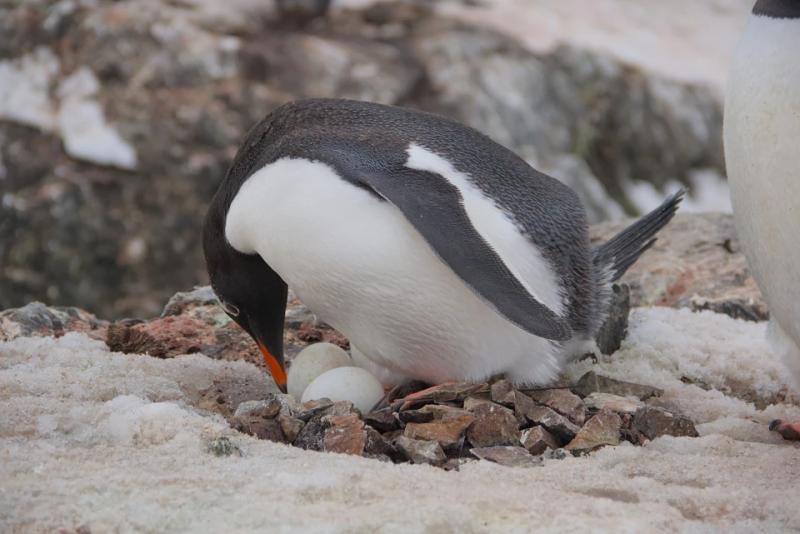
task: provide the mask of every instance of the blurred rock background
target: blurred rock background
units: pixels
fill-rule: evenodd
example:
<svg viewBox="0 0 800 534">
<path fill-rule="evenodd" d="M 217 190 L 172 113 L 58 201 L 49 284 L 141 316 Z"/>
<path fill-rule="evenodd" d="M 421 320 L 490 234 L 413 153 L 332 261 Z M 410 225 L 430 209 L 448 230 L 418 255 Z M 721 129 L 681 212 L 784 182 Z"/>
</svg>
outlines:
<svg viewBox="0 0 800 534">
<path fill-rule="evenodd" d="M 31 0 L 0 2 L 0 310 L 35 300 L 77 306 L 109 318 L 156 315 L 174 291 L 207 281 L 199 236 L 205 209 L 246 131 L 277 105 L 299 97 L 324 96 L 363 99 L 443 113 L 476 128 L 579 191 L 594 223 L 646 211 L 680 183 L 692 188 L 686 211 L 729 210 L 721 142 L 721 91 L 728 56 L 751 4 L 750 0 L 593 0 L 471 0 L 467 1 L 269 0 Z"/>
</svg>

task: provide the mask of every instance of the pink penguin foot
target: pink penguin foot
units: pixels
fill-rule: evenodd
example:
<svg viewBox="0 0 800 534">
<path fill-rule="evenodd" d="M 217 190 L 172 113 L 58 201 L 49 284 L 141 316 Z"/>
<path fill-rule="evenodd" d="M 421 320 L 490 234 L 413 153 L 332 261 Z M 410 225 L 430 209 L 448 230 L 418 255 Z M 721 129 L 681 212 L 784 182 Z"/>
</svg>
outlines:
<svg viewBox="0 0 800 534">
<path fill-rule="evenodd" d="M 785 422 L 779 419 L 775 419 L 770 423 L 769 428 L 772 431 L 776 431 L 782 435 L 785 440 L 800 441 L 800 422 L 796 423 L 791 423 Z"/>
</svg>

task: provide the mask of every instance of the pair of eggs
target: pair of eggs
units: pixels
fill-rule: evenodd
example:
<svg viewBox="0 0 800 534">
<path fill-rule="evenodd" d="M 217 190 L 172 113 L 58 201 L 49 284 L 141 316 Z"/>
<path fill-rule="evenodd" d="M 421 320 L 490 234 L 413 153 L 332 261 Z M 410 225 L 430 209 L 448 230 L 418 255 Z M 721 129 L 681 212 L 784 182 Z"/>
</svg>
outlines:
<svg viewBox="0 0 800 534">
<path fill-rule="evenodd" d="M 293 360 L 288 372 L 287 383 L 288 393 L 302 402 L 324 398 L 328 398 L 333 401 L 349 401 L 363 413 L 368 413 L 380 400 L 384 394 L 383 386 L 370 372 L 355 366 L 350 356 L 338 346 L 324 342 L 311 345 L 302 350 Z"/>
</svg>

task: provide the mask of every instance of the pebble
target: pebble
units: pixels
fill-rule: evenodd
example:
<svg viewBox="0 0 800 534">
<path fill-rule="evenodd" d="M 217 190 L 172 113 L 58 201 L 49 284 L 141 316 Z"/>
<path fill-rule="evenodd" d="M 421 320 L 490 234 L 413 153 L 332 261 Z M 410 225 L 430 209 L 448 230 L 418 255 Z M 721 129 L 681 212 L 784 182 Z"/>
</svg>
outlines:
<svg viewBox="0 0 800 534">
<path fill-rule="evenodd" d="M 284 414 L 279 414 L 277 419 L 282 431 L 288 442 L 293 443 L 306 423 L 301 420 Z"/>
<path fill-rule="evenodd" d="M 660 396 L 664 391 L 654 387 L 627 382 L 596 374 L 593 370 L 583 375 L 579 380 L 576 385 L 572 387 L 572 391 L 584 397 L 596 392 L 603 393 L 608 393 L 621 396 L 633 396 L 643 400 L 647 399 L 654 396 Z"/>
<path fill-rule="evenodd" d="M 395 444 L 408 460 L 416 464 L 421 464 L 442 465 L 447 459 L 443 449 L 437 441 L 426 441 L 409 438 L 404 435 L 400 435 L 395 440 Z"/>
<path fill-rule="evenodd" d="M 548 407 L 540 405 L 535 405 L 526 409 L 524 415 L 529 421 L 535 424 L 542 426 L 556 437 L 563 443 L 571 441 L 578 432 L 580 428 L 565 417 Z"/>
<path fill-rule="evenodd" d="M 584 401 L 587 408 L 599 411 L 603 410 L 629 414 L 634 414 L 638 409 L 643 407 L 644 403 L 634 397 L 624 397 L 607 393 L 599 393 L 595 392 L 587 396 Z"/>
<path fill-rule="evenodd" d="M 231 426 L 237 430 L 258 438 L 281 443 L 287 443 L 287 439 L 283 433 L 280 423 L 274 419 L 266 419 L 259 416 L 245 415 L 247 416 L 233 417 L 231 421 Z"/>
<path fill-rule="evenodd" d="M 529 395 L 535 402 L 542 404 L 569 418 L 572 422 L 578 425 L 582 425 L 585 421 L 585 406 L 581 398 L 570 391 L 566 389 L 548 389 L 530 392 Z"/>
<path fill-rule="evenodd" d="M 588 452 L 605 445 L 618 445 L 620 441 L 620 432 L 622 425 L 622 421 L 619 415 L 610 411 L 601 411 L 588 420 L 586 424 L 580 430 L 572 441 L 565 446 L 565 449 L 575 453 L 579 453 Z"/>
<path fill-rule="evenodd" d="M 493 383 L 490 388 L 491 401 L 500 404 L 508 406 L 514 406 L 514 389 L 512 384 L 508 380 L 502 379 Z"/>
<path fill-rule="evenodd" d="M 345 415 L 327 415 L 322 418 L 322 423 L 325 428 L 323 436 L 323 448 L 327 452 L 355 455 L 362 456 L 366 445 L 367 437 L 364 427 L 364 423 L 356 413 Z"/>
<path fill-rule="evenodd" d="M 252 416 L 256 416 L 273 419 L 280 412 L 281 404 L 279 400 L 274 398 L 269 398 L 265 400 L 253 400 L 240 403 L 237 407 L 234 414 L 235 417 Z"/>
<path fill-rule="evenodd" d="M 398 421 L 394 414 L 389 408 L 368 413 L 364 418 L 365 423 L 369 425 L 373 428 L 381 432 L 388 432 L 398 428 Z"/>
<path fill-rule="evenodd" d="M 541 465 L 541 459 L 533 456 L 524 447 L 514 446 L 493 446 L 491 447 L 478 447 L 471 449 L 470 453 L 482 460 L 493 462 L 508 467 L 535 467 Z"/>
<path fill-rule="evenodd" d="M 480 403 L 472 411 L 475 420 L 467 430 L 467 438 L 474 447 L 490 447 L 506 445 L 510 446 L 519 445 L 521 436 L 518 426 L 518 421 L 511 410 L 494 403 Z"/>
<path fill-rule="evenodd" d="M 446 449 L 457 447 L 463 443 L 464 434 L 467 429 L 475 420 L 475 416 L 466 410 L 444 406 L 426 406 L 427 411 L 434 417 L 433 421 L 422 423 L 408 423 L 405 428 L 404 435 L 412 439 L 435 441 L 441 446 Z"/>
<path fill-rule="evenodd" d="M 639 432 L 651 440 L 663 435 L 696 437 L 699 435 L 693 422 L 688 418 L 682 415 L 673 413 L 660 408 L 650 406 L 646 406 L 636 411 L 633 417 L 633 421 L 632 425 L 633 429 Z"/>
<path fill-rule="evenodd" d="M 321 417 L 318 415 L 306 422 L 294 441 L 294 445 L 303 449 L 310 450 L 320 451 L 324 450 L 324 427 L 321 421 Z"/>
<path fill-rule="evenodd" d="M 533 455 L 540 455 L 549 449 L 554 450 L 559 448 L 558 440 L 544 428 L 540 426 L 536 426 L 522 431 L 520 441 L 523 447 Z"/>
<path fill-rule="evenodd" d="M 335 368 L 353 366 L 351 358 L 345 351 L 336 345 L 326 342 L 321 342 L 306 346 L 291 362 L 287 377 L 287 387 L 288 393 L 297 399 L 301 399 L 304 392 L 311 382 L 324 373 Z"/>
</svg>

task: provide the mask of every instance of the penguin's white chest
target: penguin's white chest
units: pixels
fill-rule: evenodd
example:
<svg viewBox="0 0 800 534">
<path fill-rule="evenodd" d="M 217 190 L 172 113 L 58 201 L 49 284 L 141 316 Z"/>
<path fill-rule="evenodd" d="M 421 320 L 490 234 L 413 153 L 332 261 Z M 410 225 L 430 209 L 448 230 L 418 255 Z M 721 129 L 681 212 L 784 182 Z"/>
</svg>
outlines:
<svg viewBox="0 0 800 534">
<path fill-rule="evenodd" d="M 342 331 L 371 363 L 393 372 L 397 378 L 415 378 L 434 383 L 452 380 L 482 380 L 497 373 L 507 373 L 517 382 L 544 383 L 554 379 L 562 363 L 560 348 L 513 325 L 477 296 L 440 259 L 396 207 L 343 180 L 326 164 L 299 159 L 282 159 L 256 172 L 245 182 L 230 207 L 226 224 L 226 236 L 233 247 L 245 253 L 257 252 L 278 273 L 319 318 Z M 539 286 L 537 290 L 552 300 L 559 288 Z"/>
<path fill-rule="evenodd" d="M 800 346 L 800 55 L 800 20 L 751 17 L 744 36 L 737 49 L 728 83 L 725 110 L 725 156 L 737 229 L 741 242 L 754 276 L 767 300 L 774 320 L 783 332 L 793 339 L 796 346 Z"/>
</svg>

